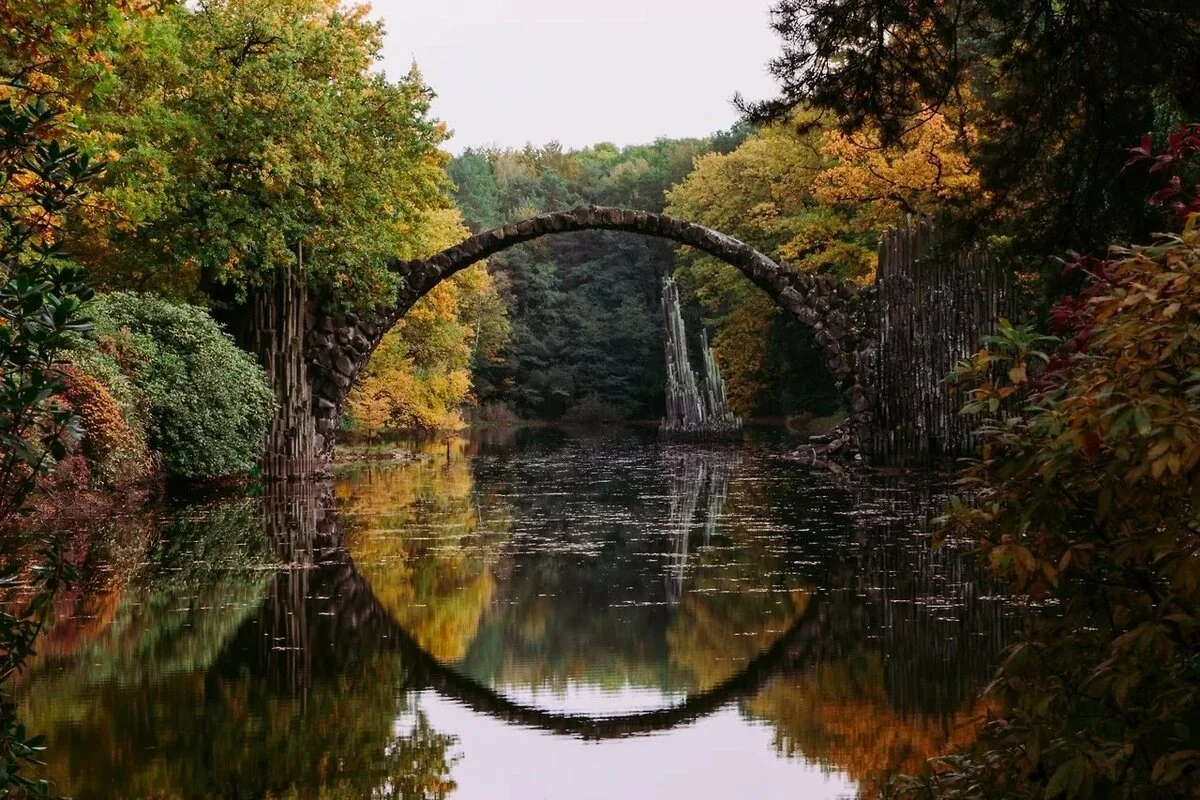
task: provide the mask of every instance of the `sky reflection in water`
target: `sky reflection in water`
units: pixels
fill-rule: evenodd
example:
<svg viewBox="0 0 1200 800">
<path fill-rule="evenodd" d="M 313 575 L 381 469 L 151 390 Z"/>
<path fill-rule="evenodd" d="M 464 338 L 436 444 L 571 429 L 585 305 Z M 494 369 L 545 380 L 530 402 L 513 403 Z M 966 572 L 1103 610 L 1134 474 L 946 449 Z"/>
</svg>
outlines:
<svg viewBox="0 0 1200 800">
<path fill-rule="evenodd" d="M 74 797 L 729 798 L 840 798 L 970 737 L 975 695 L 1013 623 L 958 554 L 932 553 L 917 533 L 938 495 L 921 481 L 871 479 L 846 489 L 803 475 L 762 442 L 736 449 L 663 446 L 652 435 L 620 430 L 599 436 L 534 429 L 513 434 L 431 445 L 414 461 L 348 467 L 332 487 L 170 509 L 98 524 L 96 535 L 112 543 L 91 548 L 78 592 L 58 602 L 58 618 L 18 693 L 25 719 L 50 735 L 50 778 Z"/>
</svg>

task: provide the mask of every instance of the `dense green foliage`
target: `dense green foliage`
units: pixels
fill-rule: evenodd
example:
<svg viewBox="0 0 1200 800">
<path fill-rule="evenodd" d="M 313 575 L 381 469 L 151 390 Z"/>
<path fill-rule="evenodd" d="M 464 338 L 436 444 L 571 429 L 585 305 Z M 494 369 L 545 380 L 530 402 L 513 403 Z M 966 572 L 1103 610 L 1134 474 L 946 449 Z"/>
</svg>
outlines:
<svg viewBox="0 0 1200 800">
<path fill-rule="evenodd" d="M 512 327 L 511 340 L 500 358 L 475 361 L 475 392 L 481 403 L 506 402 L 521 416 L 556 418 L 588 396 L 620 409 L 625 415 L 642 417 L 660 414 L 664 381 L 659 303 L 660 279 L 672 269 L 672 247 L 664 241 L 604 232 L 586 232 L 544 239 L 493 256 L 489 264 L 507 308 Z M 664 190 L 690 170 L 692 158 L 713 146 L 706 140 L 662 141 L 650 146 L 620 149 L 606 144 L 570 153 L 553 144 L 540 149 L 468 151 L 453 161 L 449 171 L 457 186 L 455 197 L 473 231 L 587 203 L 662 210 Z"/>
<path fill-rule="evenodd" d="M 274 400 L 261 371 L 251 356 L 238 349 L 206 312 L 196 307 L 173 303 L 152 295 L 113 293 L 101 296 L 94 302 L 95 343 L 112 357 L 144 399 L 149 411 L 148 432 L 152 447 L 161 454 L 168 474 L 187 478 L 216 477 L 246 473 L 256 466 Z"/>
<path fill-rule="evenodd" d="M 327 0 L 221 0 L 198 5 L 178 4 L 134 22 L 124 36 L 131 44 L 85 112 L 95 144 L 118 155 L 100 188 L 104 209 L 85 225 L 86 243 L 76 253 L 109 288 L 150 288 L 185 299 L 206 295 L 227 302 L 294 258 L 302 245 L 309 282 L 360 304 L 386 300 L 393 285 L 386 262 L 412 251 L 414 232 L 431 209 L 445 208 L 443 155 L 436 149 L 446 133 L 427 113 L 431 94 L 415 71 L 394 83 L 373 68 L 380 55 L 382 27 L 368 19 L 366 9 Z"/>
</svg>

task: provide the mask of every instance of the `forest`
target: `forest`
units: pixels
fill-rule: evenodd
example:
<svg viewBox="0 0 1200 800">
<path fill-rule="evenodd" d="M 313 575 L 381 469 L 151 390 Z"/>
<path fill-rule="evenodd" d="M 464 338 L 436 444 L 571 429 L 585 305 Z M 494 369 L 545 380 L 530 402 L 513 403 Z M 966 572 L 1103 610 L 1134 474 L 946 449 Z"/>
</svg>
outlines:
<svg viewBox="0 0 1200 800">
<path fill-rule="evenodd" d="M 1189 0 L 1044 2 L 776 0 L 770 19 L 781 51 L 763 54 L 779 91 L 770 100 L 736 99 L 741 120 L 729 129 L 635 145 L 565 148 L 557 142 L 445 150 L 454 123 L 430 112 L 436 94 L 417 66 L 393 76 L 378 69 L 386 30 L 367 7 L 330 0 L 5 0 L 0 12 L 0 527 L 12 533 L 0 579 L 16 599 L 0 611 L 0 684 L 19 675 L 39 647 L 57 595 L 75 580 L 75 552 L 55 533 L 56 520 L 172 487 L 251 487 L 263 482 L 264 445 L 290 399 L 280 388 L 282 354 L 265 347 L 255 308 L 271 308 L 280 275 L 296 282 L 320 309 L 368 316 L 392 304 L 402 288 L 394 264 L 429 257 L 479 232 L 587 204 L 666 213 L 742 240 L 793 271 L 872 289 L 882 232 L 918 218 L 932 220 L 951 249 L 988 248 L 1030 297 L 1026 317 L 1003 321 L 942 380 L 976 426 L 977 453 L 949 468 L 958 481 L 931 530 L 935 544 L 966 541 L 1011 596 L 1038 608 L 979 699 L 978 733 L 889 777 L 878 792 L 899 798 L 1184 798 L 1200 793 L 1200 88 L 1200 17 Z M 664 415 L 662 280 L 677 280 L 692 337 L 707 332 L 735 414 L 765 422 L 844 419 L 845 397 L 819 355 L 813 333 L 727 264 L 686 246 L 606 230 L 529 241 L 442 281 L 385 333 L 339 411 L 338 441 L 516 425 L 654 423 Z M 0 707 L 0 795 L 50 796 L 32 767 L 54 754 L 7 700 Z"/>
</svg>

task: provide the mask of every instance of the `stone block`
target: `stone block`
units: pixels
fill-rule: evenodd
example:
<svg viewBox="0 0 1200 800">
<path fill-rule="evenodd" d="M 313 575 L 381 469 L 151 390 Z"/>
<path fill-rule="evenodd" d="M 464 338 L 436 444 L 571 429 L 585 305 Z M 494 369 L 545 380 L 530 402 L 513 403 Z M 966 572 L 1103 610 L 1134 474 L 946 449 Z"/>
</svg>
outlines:
<svg viewBox="0 0 1200 800">
<path fill-rule="evenodd" d="M 796 318 L 802 323 L 810 327 L 815 327 L 820 321 L 820 317 L 816 310 L 806 306 L 796 311 Z"/>
<path fill-rule="evenodd" d="M 479 255 L 483 248 L 483 242 L 479 236 L 472 236 L 456 247 L 466 258 L 474 258 Z"/>
</svg>

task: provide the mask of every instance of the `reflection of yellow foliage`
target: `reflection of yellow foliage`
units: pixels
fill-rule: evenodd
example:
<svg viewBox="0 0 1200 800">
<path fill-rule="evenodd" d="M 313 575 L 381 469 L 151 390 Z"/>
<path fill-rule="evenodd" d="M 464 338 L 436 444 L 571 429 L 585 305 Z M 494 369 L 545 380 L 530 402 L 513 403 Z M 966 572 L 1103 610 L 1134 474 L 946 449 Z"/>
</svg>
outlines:
<svg viewBox="0 0 1200 800">
<path fill-rule="evenodd" d="M 787 755 L 801 754 L 831 768 L 843 771 L 860 784 L 864 796 L 873 796 L 879 783 L 896 774 L 918 774 L 928 759 L 975 741 L 978 722 L 985 710 L 982 704 L 971 702 L 949 717 L 914 713 L 903 715 L 892 708 L 885 693 L 881 664 L 875 658 L 867 669 L 867 680 L 848 674 L 854 670 L 842 663 L 824 665 L 811 672 L 776 680 L 748 702 L 749 712 L 775 725 L 777 747 Z"/>
<path fill-rule="evenodd" d="M 732 553 L 728 548 L 701 549 L 694 555 L 694 582 L 689 585 L 667 632 L 670 662 L 687 676 L 689 684 L 698 692 L 710 689 L 744 669 L 747 663 L 772 646 L 806 611 L 811 595 L 808 587 L 794 583 L 775 586 L 769 591 L 747 592 L 745 587 L 760 584 L 764 575 L 777 574 L 781 568 L 779 553 L 750 531 L 742 529 L 742 518 L 735 514 L 729 517 L 731 528 L 727 534 L 737 547 Z M 764 502 L 760 488 L 737 482 L 730 485 L 725 508 L 734 509 Z"/>
<path fill-rule="evenodd" d="M 778 595 L 774 593 L 745 593 L 734 590 L 723 593 L 690 593 L 684 597 L 680 610 L 667 633 L 672 663 L 687 672 L 698 691 L 707 691 L 739 673 L 752 660 L 770 647 L 804 612 L 812 595 L 807 591 L 797 589 L 787 593 L 789 602 L 782 604 L 776 602 Z"/>
<path fill-rule="evenodd" d="M 336 485 L 340 516 L 347 520 L 348 545 L 357 570 L 367 579 L 377 600 L 418 643 L 441 661 L 452 662 L 463 659 L 495 590 L 491 569 L 496 551 L 482 529 L 469 462 L 463 457 L 465 441 L 455 440 L 449 462 L 440 443 L 429 448 L 442 454 L 399 466 L 373 467 L 346 474 Z"/>
</svg>

